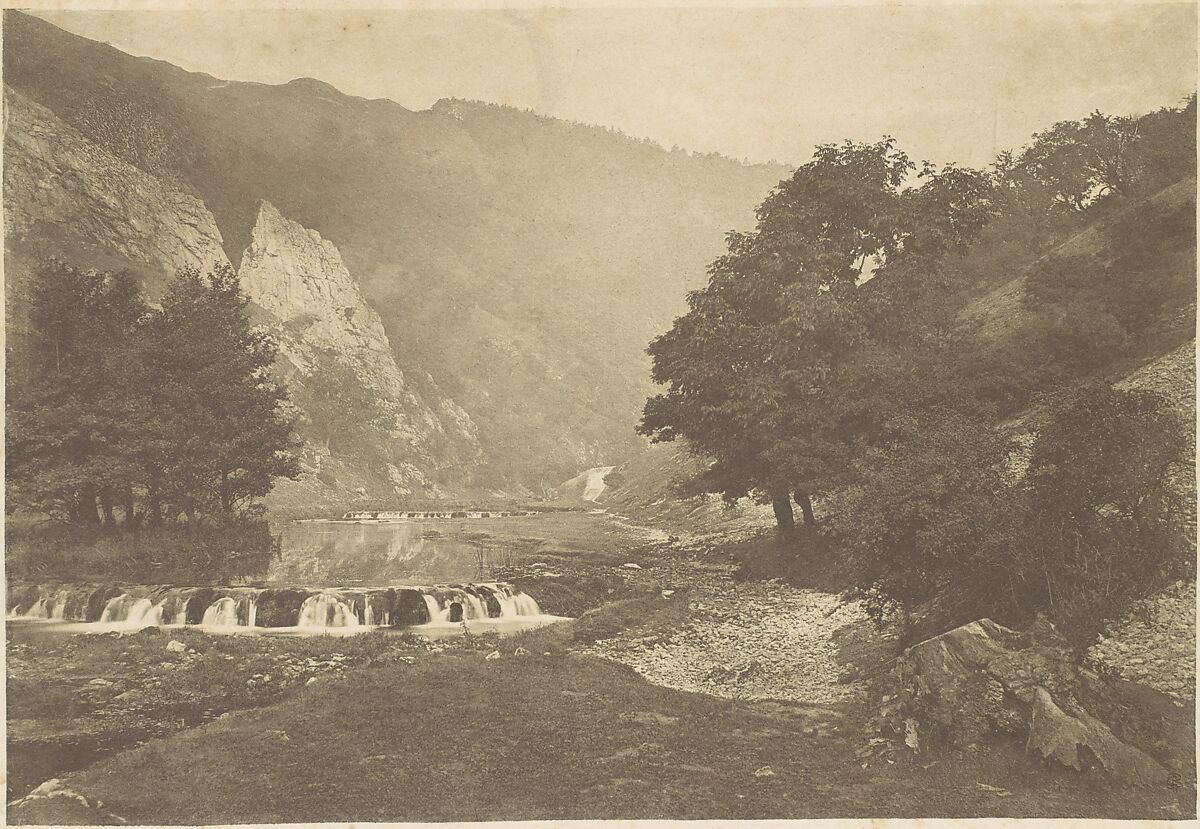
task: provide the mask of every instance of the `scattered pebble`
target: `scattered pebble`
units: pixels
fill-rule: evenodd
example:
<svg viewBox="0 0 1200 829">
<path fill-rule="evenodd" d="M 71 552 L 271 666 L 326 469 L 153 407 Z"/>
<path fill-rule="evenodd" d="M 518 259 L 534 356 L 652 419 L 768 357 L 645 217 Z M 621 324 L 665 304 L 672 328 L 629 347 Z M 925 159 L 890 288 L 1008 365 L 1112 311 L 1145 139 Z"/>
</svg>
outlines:
<svg viewBox="0 0 1200 829">
<path fill-rule="evenodd" d="M 725 572 L 703 572 L 680 561 L 678 568 L 688 567 L 688 572 L 672 572 L 672 565 L 657 565 L 644 573 L 677 583 L 689 583 L 689 617 L 677 630 L 651 635 L 628 633 L 592 644 L 585 652 L 629 666 L 651 682 L 673 688 L 734 699 L 771 699 L 829 705 L 863 696 L 863 689 L 856 681 L 845 681 L 843 666 L 838 663 L 834 632 L 848 625 L 866 622 L 868 618 L 859 603 L 845 603 L 836 595 L 760 582 L 736 582 Z"/>
<path fill-rule="evenodd" d="M 1126 679 L 1150 686 L 1181 702 L 1189 702 L 1195 699 L 1196 664 L 1195 656 L 1196 628 L 1196 589 L 1194 583 L 1178 582 L 1162 592 L 1135 605 L 1123 620 L 1115 625 L 1107 636 L 1101 635 L 1087 653 L 1091 660 L 1119 672 Z"/>
</svg>

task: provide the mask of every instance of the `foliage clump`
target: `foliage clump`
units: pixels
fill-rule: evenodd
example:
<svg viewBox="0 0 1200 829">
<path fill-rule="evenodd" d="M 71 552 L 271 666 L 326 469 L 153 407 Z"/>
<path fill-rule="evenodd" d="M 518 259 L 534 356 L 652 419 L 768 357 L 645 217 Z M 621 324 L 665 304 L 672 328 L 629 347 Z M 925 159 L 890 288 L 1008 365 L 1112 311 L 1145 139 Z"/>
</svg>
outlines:
<svg viewBox="0 0 1200 829">
<path fill-rule="evenodd" d="M 269 376 L 277 347 L 266 335 L 251 326 L 246 314 L 248 302 L 231 268 L 220 265 L 204 276 L 194 268 L 180 271 L 156 308 L 145 303 L 132 274 L 83 271 L 58 261 L 46 262 L 34 279 L 30 330 L 21 354 L 9 354 L 6 445 L 8 460 L 6 509 L 38 513 L 78 526 L 152 526 L 184 520 L 190 527 L 205 519 L 225 522 L 261 516 L 260 498 L 269 492 L 276 478 L 298 475 L 292 432 L 294 417 L 285 389 Z"/>
<path fill-rule="evenodd" d="M 763 201 L 754 232 L 728 235 L 728 252 L 710 265 L 708 286 L 689 295 L 689 310 L 648 347 L 661 392 L 647 402 L 639 431 L 657 441 L 680 440 L 711 463 L 696 484 L 733 500 L 749 495 L 771 503 L 783 538 L 793 536 L 793 501 L 802 507 L 809 549 L 843 549 L 855 588 L 878 619 L 920 608 L 937 625 L 987 614 L 1014 623 L 1044 610 L 1083 636 L 1124 603 L 1189 569 L 1195 556 L 1188 500 L 1189 427 L 1162 396 L 1107 387 L 1108 375 L 1185 343 L 1194 328 L 1195 95 L 1181 105 L 1134 118 L 1102 115 L 1056 124 L 985 170 L 914 164 L 891 140 L 823 146 Z M 1020 285 L 998 336 L 963 326 L 963 309 L 1009 283 Z M 1033 407 L 1043 419 L 1015 430 L 1010 420 Z"/>
</svg>

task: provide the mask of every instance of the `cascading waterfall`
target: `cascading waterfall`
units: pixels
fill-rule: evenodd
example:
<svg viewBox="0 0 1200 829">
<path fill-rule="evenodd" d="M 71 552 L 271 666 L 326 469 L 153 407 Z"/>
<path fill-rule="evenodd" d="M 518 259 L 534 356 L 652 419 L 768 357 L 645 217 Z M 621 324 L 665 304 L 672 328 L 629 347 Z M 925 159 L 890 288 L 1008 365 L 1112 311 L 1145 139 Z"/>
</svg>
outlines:
<svg viewBox="0 0 1200 829">
<path fill-rule="evenodd" d="M 509 585 L 495 583 L 486 585 L 495 592 L 503 610 L 503 616 L 541 616 L 541 611 L 536 601 L 530 596 L 522 592 L 515 592 Z"/>
<path fill-rule="evenodd" d="M 504 583 L 415 587 L 361 588 L 349 589 L 133 587 L 123 589 L 111 586 L 29 586 L 10 588 L 7 597 L 8 619 L 95 623 L 118 629 L 133 629 L 149 626 L 197 626 L 216 630 L 293 629 L 365 629 L 384 627 L 457 626 L 461 623 L 486 624 L 493 622 L 546 622 L 556 618 L 543 615 L 534 599 Z"/>
<path fill-rule="evenodd" d="M 119 623 L 131 626 L 161 625 L 163 620 L 163 602 L 155 602 L 149 597 L 139 597 L 127 594 L 123 594 L 109 600 L 102 611 L 99 622 L 113 624 Z M 52 615 L 51 618 L 61 619 L 61 617 Z"/>
<path fill-rule="evenodd" d="M 236 627 L 238 623 L 237 603 L 233 598 L 223 597 L 215 602 L 206 609 L 201 624 L 208 627 Z"/>
<path fill-rule="evenodd" d="M 68 602 L 70 598 L 70 592 L 67 588 L 57 592 L 54 596 L 52 601 L 53 603 L 50 609 L 50 618 L 56 620 L 60 621 L 64 620 Z"/>
<path fill-rule="evenodd" d="M 434 622 L 448 620 L 449 609 L 445 610 L 445 619 L 439 604 L 436 598 L 428 594 L 423 594 L 422 598 L 426 607 L 429 621 Z"/>
<path fill-rule="evenodd" d="M 360 624 L 357 616 L 350 607 L 335 594 L 322 593 L 307 598 L 301 607 L 298 620 L 300 627 L 356 627 Z"/>
</svg>

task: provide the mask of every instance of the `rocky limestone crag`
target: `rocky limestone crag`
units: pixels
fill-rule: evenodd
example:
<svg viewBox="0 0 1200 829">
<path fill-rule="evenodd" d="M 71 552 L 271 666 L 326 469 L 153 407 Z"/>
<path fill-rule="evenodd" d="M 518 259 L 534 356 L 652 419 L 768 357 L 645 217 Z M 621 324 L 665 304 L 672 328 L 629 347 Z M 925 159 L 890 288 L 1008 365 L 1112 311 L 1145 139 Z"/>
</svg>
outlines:
<svg viewBox="0 0 1200 829">
<path fill-rule="evenodd" d="M 303 453 L 308 473 L 302 481 L 285 483 L 297 505 L 341 500 L 357 488 L 366 496 L 438 492 L 429 470 L 446 465 L 469 470 L 481 454 L 473 423 L 462 409 L 438 392 L 428 376 L 418 376 L 423 394 L 400 372 L 377 314 L 366 303 L 331 242 L 287 219 L 266 202 L 259 205 L 254 231 L 239 272 L 254 303 L 253 315 L 277 336 L 281 346 L 280 375 L 300 386 L 319 353 L 330 354 L 350 367 L 364 388 L 377 395 L 393 417 L 394 454 L 367 470 L 358 459 L 336 458 L 310 442 Z M 151 301 L 156 301 L 168 279 L 182 267 L 204 270 L 230 264 L 217 223 L 206 205 L 193 194 L 132 164 L 84 137 L 46 108 L 5 87 L 5 212 L 6 316 L 12 343 L 18 344 L 27 313 L 28 283 L 41 261 L 54 256 L 77 266 L 135 272 Z"/>
<path fill-rule="evenodd" d="M 259 201 L 250 243 L 242 255 L 238 275 L 247 294 L 265 314 L 262 320 L 279 342 L 281 372 L 292 386 L 309 383 L 321 362 L 333 360 L 350 369 L 357 383 L 380 401 L 391 418 L 390 434 L 396 445 L 396 456 L 381 463 L 379 473 L 395 494 L 434 490 L 437 484 L 425 473 L 436 457 L 450 455 L 467 468 L 480 452 L 475 427 L 465 412 L 440 394 L 429 400 L 415 389 L 398 366 L 377 312 L 367 304 L 334 244 L 282 215 L 270 202 Z M 424 387 L 436 390 L 430 378 L 422 377 Z M 314 457 L 319 471 L 320 453 Z"/>
<path fill-rule="evenodd" d="M 969 748 L 988 740 L 1007 737 L 1022 740 L 1029 755 L 1080 771 L 1097 771 L 1141 785 L 1165 785 L 1173 773 L 1190 764 L 1186 754 L 1173 753 L 1161 735 L 1186 725 L 1186 712 L 1169 703 L 1156 714 L 1160 722 L 1132 727 L 1120 717 L 1131 692 L 1079 667 L 1077 656 L 1047 621 L 1041 620 L 1024 634 L 982 618 L 912 646 L 897 658 L 893 673 L 896 692 L 884 696 L 868 755 L 878 749 L 923 751 L 942 744 Z M 1160 739 L 1143 739 L 1157 728 Z M 1151 689 L 1142 689 L 1163 701 L 1167 699 Z"/>
<path fill-rule="evenodd" d="M 47 109 L 5 87 L 4 184 L 6 262 L 9 285 L 6 296 L 16 298 L 35 261 L 53 254 L 81 265 L 109 269 L 128 268 L 142 276 L 152 297 L 168 276 L 183 267 L 208 268 L 228 262 L 216 222 L 202 201 L 165 183 L 88 141 Z"/>
</svg>

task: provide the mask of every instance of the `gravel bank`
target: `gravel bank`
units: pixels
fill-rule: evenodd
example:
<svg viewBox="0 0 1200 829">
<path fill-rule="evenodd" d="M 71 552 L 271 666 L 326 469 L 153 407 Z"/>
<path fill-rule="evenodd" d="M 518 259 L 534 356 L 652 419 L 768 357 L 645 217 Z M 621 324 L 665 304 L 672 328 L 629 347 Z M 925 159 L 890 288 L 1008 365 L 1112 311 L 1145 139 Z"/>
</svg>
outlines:
<svg viewBox="0 0 1200 829">
<path fill-rule="evenodd" d="M 1109 635 L 1100 637 L 1087 653 L 1092 660 L 1118 671 L 1124 678 L 1153 687 L 1182 703 L 1195 701 L 1196 673 L 1196 588 L 1194 583 L 1178 582 L 1166 590 L 1137 604 L 1122 622 L 1114 626 Z"/>
<path fill-rule="evenodd" d="M 654 684 L 721 697 L 748 700 L 768 699 L 830 705 L 861 697 L 863 689 L 839 657 L 838 632 L 852 625 L 859 629 L 870 623 L 858 603 L 839 606 L 840 598 L 831 594 L 791 588 L 780 583 L 741 583 L 711 567 L 701 570 L 682 562 L 643 570 L 647 580 L 669 592 L 675 584 L 688 586 L 688 619 L 675 631 L 647 636 L 628 633 L 590 645 L 583 652 L 630 666 Z"/>
</svg>

